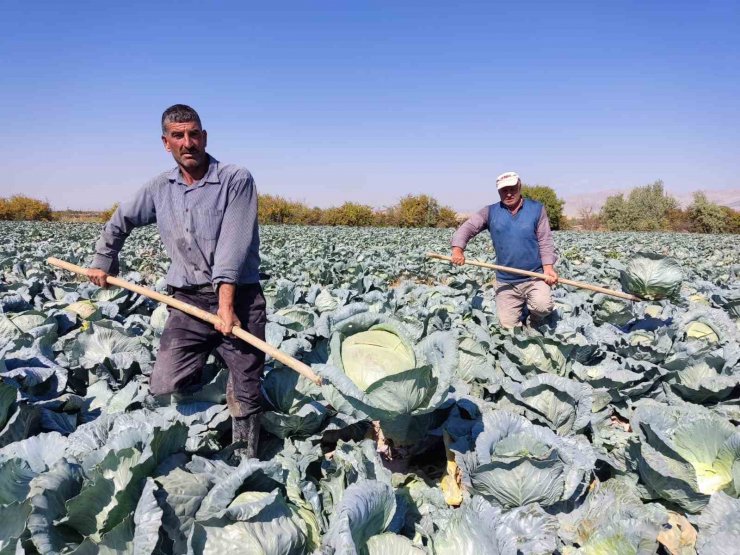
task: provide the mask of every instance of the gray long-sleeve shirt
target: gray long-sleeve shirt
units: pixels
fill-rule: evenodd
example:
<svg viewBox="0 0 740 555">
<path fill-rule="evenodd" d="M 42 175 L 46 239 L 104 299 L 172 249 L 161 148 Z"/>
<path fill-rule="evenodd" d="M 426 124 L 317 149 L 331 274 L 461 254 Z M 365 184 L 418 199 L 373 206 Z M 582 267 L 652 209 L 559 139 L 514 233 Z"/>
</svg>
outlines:
<svg viewBox="0 0 740 555">
<path fill-rule="evenodd" d="M 232 165 L 223 165 L 209 155 L 209 167 L 205 176 L 199 181 L 189 186 L 183 181 L 178 167 L 161 174 L 143 186 L 131 200 L 120 205 L 104 228 L 95 246 L 95 255 L 91 266 L 115 275 L 119 270 L 118 255 L 127 237 L 135 227 L 157 223 L 161 238 L 171 262 L 166 278 L 169 285 L 176 287 L 190 287 L 212 284 L 215 290 L 220 283 L 247 284 L 259 282 L 259 238 L 257 218 L 257 193 L 253 178 L 247 169 Z"/>
<path fill-rule="evenodd" d="M 451 247 L 459 247 L 464 250 L 471 239 L 476 235 L 489 227 L 489 222 L 488 220 L 490 204 L 475 213 L 459 227 L 453 235 L 451 243 Z M 542 264 L 547 265 L 554 265 L 558 258 L 548 217 L 544 205 L 537 223 L 536 233 Z M 521 204 L 517 210 L 521 209 Z M 526 202 L 526 198 L 522 201 Z"/>
</svg>

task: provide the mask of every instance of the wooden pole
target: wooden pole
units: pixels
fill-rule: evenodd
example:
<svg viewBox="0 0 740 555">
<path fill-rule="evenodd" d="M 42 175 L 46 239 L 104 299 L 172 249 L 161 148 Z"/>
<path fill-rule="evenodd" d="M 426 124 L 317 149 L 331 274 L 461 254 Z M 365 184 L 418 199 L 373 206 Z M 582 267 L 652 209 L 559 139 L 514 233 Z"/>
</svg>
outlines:
<svg viewBox="0 0 740 555">
<path fill-rule="evenodd" d="M 216 315 L 171 297 L 113 276 L 108 276 L 106 283 L 129 290 L 177 309 L 214 325 L 220 323 L 220 319 Z M 322 384 L 322 379 L 312 371 L 309 366 L 282 352 L 238 326 L 233 326 L 232 334 L 269 355 L 276 360 L 287 366 L 318 385 Z M 89 270 L 66 261 L 51 257 L 46 260 L 48 264 L 82 275 L 87 276 Z"/>
<path fill-rule="evenodd" d="M 563 278 L 559 278 L 557 283 L 585 289 L 623 299 L 638 302 L 644 300 L 634 295 L 598 286 L 576 281 Z M 466 264 L 492 269 L 525 276 L 543 279 L 547 277 L 545 274 L 518 269 L 499 265 L 491 264 L 479 261 L 466 259 Z M 448 261 L 452 261 L 452 257 L 433 253 L 427 253 L 427 257 Z"/>
</svg>

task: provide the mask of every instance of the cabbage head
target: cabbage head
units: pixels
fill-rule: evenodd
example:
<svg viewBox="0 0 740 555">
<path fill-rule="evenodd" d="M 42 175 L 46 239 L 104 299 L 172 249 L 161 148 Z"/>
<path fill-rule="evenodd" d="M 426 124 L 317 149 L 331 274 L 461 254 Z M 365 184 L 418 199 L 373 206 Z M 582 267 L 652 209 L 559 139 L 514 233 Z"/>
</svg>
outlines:
<svg viewBox="0 0 740 555">
<path fill-rule="evenodd" d="M 639 434 L 640 441 L 634 444 L 631 452 L 635 456 L 640 477 L 649 491 L 658 497 L 674 503 L 693 513 L 699 512 L 707 503 L 711 494 L 722 491 L 734 497 L 740 493 L 740 432 L 729 422 L 712 411 L 696 405 L 669 406 L 651 401 L 636 408 L 631 419 L 632 428 Z"/>
<path fill-rule="evenodd" d="M 436 332 L 417 343 L 412 340 L 401 323 L 381 314 L 361 313 L 346 319 L 336 326 L 330 339 L 329 364 L 316 367 L 327 383 L 322 389 L 323 395 L 337 411 L 357 417 L 380 421 L 381 427 L 386 436 L 397 444 L 409 444 L 424 438 L 431 423 L 431 413 L 442 406 L 448 399 L 450 385 L 457 363 L 456 341 L 452 333 Z"/>
<path fill-rule="evenodd" d="M 320 390 L 317 386 L 291 369 L 279 366 L 269 370 L 263 380 L 262 385 L 262 394 L 271 410 L 264 411 L 261 415 L 261 421 L 263 428 L 280 438 L 293 437 L 303 438 L 308 437 L 319 431 L 329 415 L 325 405 L 319 402 Z"/>
<path fill-rule="evenodd" d="M 674 259 L 651 253 L 637 253 L 630 261 L 626 269 L 620 273 L 620 280 L 624 291 L 644 299 L 657 300 L 668 298 L 673 298 L 678 295 L 683 277 L 682 271 L 679 265 Z"/>
<path fill-rule="evenodd" d="M 567 435 L 581 431 L 590 423 L 593 401 L 592 388 L 588 385 L 558 376 L 547 374 L 543 374 L 518 383 L 507 379 L 503 384 L 503 388 L 511 402 L 517 407 L 522 407 L 525 415 L 529 419 L 547 426 L 560 435 Z"/>
<path fill-rule="evenodd" d="M 564 552 L 585 555 L 640 554 L 656 553 L 658 546 L 658 536 L 665 527 L 669 527 L 669 512 L 658 503 L 643 504 L 635 487 L 627 480 L 611 479 L 605 482 L 596 484 L 582 505 L 570 513 L 559 515 L 560 523 L 560 534 L 567 543 L 581 546 L 579 550 Z"/>
<path fill-rule="evenodd" d="M 703 343 L 708 346 L 721 345 L 740 340 L 740 336 L 737 325 L 722 310 L 699 306 L 693 304 L 676 316 L 676 326 L 683 334 L 686 342 Z"/>
<path fill-rule="evenodd" d="M 559 544 L 557 540 L 557 521 L 555 517 L 546 513 L 537 503 L 505 512 L 479 495 L 472 498 L 465 500 L 460 508 L 452 511 L 448 521 L 443 523 L 435 522 L 438 529 L 431 541 L 434 555 L 511 555 L 521 553 L 536 555 L 544 555 L 556 552 Z"/>
<path fill-rule="evenodd" d="M 456 454 L 456 461 L 463 474 L 463 482 L 469 490 L 504 508 L 519 507 L 533 502 L 545 507 L 580 497 L 584 492 L 595 464 L 595 455 L 586 438 L 579 435 L 560 437 L 548 428 L 535 425 L 525 418 L 507 411 L 498 410 L 485 413 L 472 432 L 477 435 L 474 452 Z"/>
<path fill-rule="evenodd" d="M 346 374 L 362 391 L 367 391 L 369 386 L 387 376 L 394 375 L 410 369 L 416 367 L 416 358 L 411 344 L 393 326 L 378 324 L 365 331 L 347 337 L 340 345 L 341 357 L 337 360 L 344 368 Z"/>
<path fill-rule="evenodd" d="M 668 381 L 672 389 L 684 400 L 699 404 L 707 404 L 725 399 L 731 396 L 740 383 L 740 370 L 736 370 L 733 374 L 729 369 L 724 370 L 720 364 L 710 364 L 716 360 L 709 357 L 705 360 L 689 360 L 685 366 L 675 371 Z"/>
</svg>

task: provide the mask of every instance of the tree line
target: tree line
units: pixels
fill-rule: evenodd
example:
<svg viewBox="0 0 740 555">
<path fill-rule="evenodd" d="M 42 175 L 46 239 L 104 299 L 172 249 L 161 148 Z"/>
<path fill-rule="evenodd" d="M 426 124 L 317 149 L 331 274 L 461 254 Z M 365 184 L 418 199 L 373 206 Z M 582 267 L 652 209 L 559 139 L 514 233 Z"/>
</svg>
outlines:
<svg viewBox="0 0 740 555">
<path fill-rule="evenodd" d="M 740 213 L 731 208 L 711 202 L 703 191 L 694 192 L 692 203 L 683 210 L 677 200 L 664 191 L 663 182 L 659 180 L 654 183 L 632 189 L 627 195 L 621 193 L 608 197 L 601 209 L 597 212 L 588 207 L 582 208 L 577 219 L 572 223 L 580 228 L 590 230 L 625 231 L 662 231 L 708 233 L 740 233 Z"/>
<path fill-rule="evenodd" d="M 280 196 L 264 195 L 259 196 L 258 217 L 260 224 L 329 225 L 395 227 L 428 227 L 451 228 L 458 226 L 462 221 L 451 207 L 441 205 L 432 195 L 405 195 L 393 206 L 379 209 L 366 205 L 348 202 L 336 207 L 324 208 L 310 207 L 301 202 L 288 200 Z M 550 187 L 524 185 L 522 191 L 524 196 L 538 200 L 546 206 L 553 229 L 560 229 L 564 220 L 563 213 L 564 204 Z"/>
<path fill-rule="evenodd" d="M 588 207 L 582 208 L 577 218 L 569 219 L 563 214 L 564 203 L 551 187 L 536 185 L 523 185 L 523 196 L 543 202 L 553 230 L 571 229 L 618 231 L 664 231 L 710 233 L 740 233 L 740 212 L 710 201 L 702 191 L 694 193 L 693 202 L 683 210 L 676 199 L 665 192 L 662 180 L 651 184 L 635 188 L 628 193 L 610 196 L 598 212 Z M 259 195 L 258 208 L 259 224 L 273 224 L 351 226 L 424 227 L 454 228 L 462 222 L 453 208 L 440 204 L 434 197 L 425 194 L 404 196 L 393 206 L 378 209 L 364 204 L 346 202 L 339 206 L 324 208 L 314 207 L 276 195 Z M 108 221 L 117 207 L 117 203 L 104 212 L 61 211 L 55 213 L 47 202 L 19 195 L 8 198 L 0 198 L 0 220 L 83 221 Z M 495 190 L 491 200 L 495 200 Z"/>
<path fill-rule="evenodd" d="M 458 226 L 462 221 L 453 209 L 438 202 L 434 197 L 425 194 L 404 196 L 393 206 L 378 209 L 367 205 L 347 201 L 339 206 L 326 208 L 312 207 L 298 201 L 289 200 L 277 195 L 264 194 L 258 196 L 258 219 L 261 224 L 398 227 L 412 228 L 427 227 L 450 228 Z M 54 213 L 47 202 L 18 195 L 7 199 L 0 199 L 7 207 L 6 211 L 0 208 L 0 220 L 43 220 L 88 221 L 90 213 L 69 210 Z M 563 212 L 564 202 L 557 197 L 553 189 L 541 186 L 523 186 L 523 195 L 538 200 L 546 206 L 553 229 L 560 229 L 564 221 Z M 117 203 L 108 209 L 95 215 L 97 221 L 107 222 L 118 207 Z"/>
<path fill-rule="evenodd" d="M 428 195 L 406 195 L 394 206 L 383 209 L 376 209 L 368 205 L 351 202 L 346 202 L 339 206 L 326 208 L 310 207 L 301 202 L 288 200 L 280 196 L 266 194 L 259 197 L 258 206 L 258 219 L 260 224 L 324 225 L 333 226 L 386 226 L 409 227 L 454 227 L 457 223 L 456 212 L 449 207 L 443 206 L 434 198 Z"/>
</svg>

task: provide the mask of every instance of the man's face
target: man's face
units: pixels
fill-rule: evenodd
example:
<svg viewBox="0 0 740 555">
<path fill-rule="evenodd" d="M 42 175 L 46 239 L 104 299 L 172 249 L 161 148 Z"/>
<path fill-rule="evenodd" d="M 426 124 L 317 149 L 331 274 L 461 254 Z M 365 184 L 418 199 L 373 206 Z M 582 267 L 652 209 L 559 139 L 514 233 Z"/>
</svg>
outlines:
<svg viewBox="0 0 740 555">
<path fill-rule="evenodd" d="M 500 197 L 502 203 L 508 208 L 513 208 L 517 206 L 521 198 L 521 184 L 518 184 L 514 186 L 505 187 L 498 190 Z"/>
<path fill-rule="evenodd" d="M 166 150 L 172 153 L 173 157 L 179 166 L 187 170 L 193 170 L 205 164 L 207 159 L 206 155 L 207 135 L 206 131 L 201 129 L 197 122 L 187 122 L 183 123 L 170 123 L 166 124 L 166 134 L 161 137 Z"/>
</svg>

